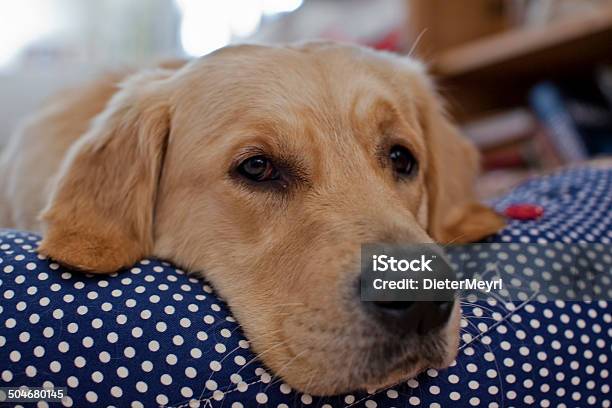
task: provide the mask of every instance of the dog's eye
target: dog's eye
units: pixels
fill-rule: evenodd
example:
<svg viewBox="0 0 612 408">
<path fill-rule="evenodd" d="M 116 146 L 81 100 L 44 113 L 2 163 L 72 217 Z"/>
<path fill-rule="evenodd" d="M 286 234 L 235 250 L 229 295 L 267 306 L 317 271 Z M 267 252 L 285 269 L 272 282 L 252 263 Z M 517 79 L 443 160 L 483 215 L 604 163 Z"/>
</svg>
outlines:
<svg viewBox="0 0 612 408">
<path fill-rule="evenodd" d="M 417 165 L 417 161 L 409 150 L 399 145 L 394 145 L 391 149 L 389 153 L 389 160 L 391 161 L 393 169 L 396 174 L 400 176 L 407 176 L 411 175 L 416 172 Z"/>
<path fill-rule="evenodd" d="M 249 158 L 241 162 L 237 169 L 240 175 L 250 180 L 258 182 L 271 181 L 279 179 L 279 173 L 271 160 L 262 155 L 258 155 Z"/>
</svg>

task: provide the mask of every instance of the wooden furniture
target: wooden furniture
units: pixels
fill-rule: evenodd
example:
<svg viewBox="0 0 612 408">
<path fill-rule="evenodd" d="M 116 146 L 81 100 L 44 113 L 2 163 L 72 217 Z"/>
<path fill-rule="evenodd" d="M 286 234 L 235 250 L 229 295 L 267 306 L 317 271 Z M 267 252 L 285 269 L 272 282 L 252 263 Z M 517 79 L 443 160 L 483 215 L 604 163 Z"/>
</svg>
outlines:
<svg viewBox="0 0 612 408">
<path fill-rule="evenodd" d="M 608 3 L 599 9 L 565 17 L 542 26 L 505 28 L 498 14 L 491 14 L 492 23 L 488 24 L 468 19 L 478 14 L 481 18 L 488 18 L 479 0 L 468 0 L 464 2 L 444 2 L 476 7 L 480 4 L 481 12 L 469 11 L 464 17 L 459 9 L 455 10 L 455 26 L 459 20 L 464 26 L 473 26 L 465 35 L 466 41 L 443 43 L 438 40 L 446 35 L 435 35 L 433 41 L 425 42 L 426 32 L 419 42 L 425 41 L 423 51 L 418 44 L 415 53 L 430 62 L 431 71 L 437 76 L 443 93 L 449 98 L 451 112 L 460 121 L 466 121 L 483 115 L 490 111 L 503 109 L 525 104 L 528 90 L 535 83 L 543 79 L 562 79 L 566 76 L 588 72 L 598 64 L 612 61 L 612 4 Z M 433 1 L 429 6 L 419 0 L 409 0 L 409 7 L 416 7 L 417 13 L 411 17 L 412 35 L 430 21 L 421 17 L 428 14 L 422 9 L 435 9 L 437 1 Z M 437 30 L 446 30 L 443 24 L 435 26 Z M 457 32 L 457 28 L 450 28 L 450 32 Z"/>
</svg>

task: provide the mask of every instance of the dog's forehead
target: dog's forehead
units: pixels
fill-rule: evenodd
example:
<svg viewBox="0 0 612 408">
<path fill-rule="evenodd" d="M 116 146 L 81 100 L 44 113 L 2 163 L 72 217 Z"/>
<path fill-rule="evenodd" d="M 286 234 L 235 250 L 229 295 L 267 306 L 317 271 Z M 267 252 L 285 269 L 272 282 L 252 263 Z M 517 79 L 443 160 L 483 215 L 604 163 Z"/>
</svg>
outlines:
<svg viewBox="0 0 612 408">
<path fill-rule="evenodd" d="M 217 128 L 217 133 L 227 135 L 227 130 L 243 128 L 236 134 L 251 136 L 254 129 L 263 138 L 276 138 L 289 135 L 292 144 L 311 143 L 323 138 L 326 143 L 332 142 L 369 144 L 379 123 L 403 117 L 407 123 L 416 122 L 404 95 L 410 95 L 409 82 L 401 82 L 402 75 L 409 76 L 411 71 L 418 74 L 418 67 L 407 64 L 400 58 L 392 55 L 350 46 L 326 46 L 322 44 L 311 44 L 295 47 L 241 46 L 223 49 L 195 62 L 184 76 L 190 80 L 181 88 L 192 97 L 183 98 L 184 108 L 176 111 L 190 112 L 189 120 L 176 121 L 193 125 L 196 116 L 202 128 Z M 292 137 L 300 134 L 305 137 Z"/>
<path fill-rule="evenodd" d="M 393 55 L 353 46 L 333 45 L 326 46 L 325 43 L 309 43 L 298 46 L 266 46 L 244 45 L 225 48 L 206 56 L 195 62 L 192 77 L 198 79 L 188 87 L 205 87 L 206 91 L 224 95 L 228 98 L 237 95 L 235 102 L 246 107 L 279 108 L 281 104 L 317 109 L 321 109 L 326 105 L 332 105 L 341 110 L 363 107 L 368 103 L 368 96 L 372 99 L 391 99 L 395 97 L 393 87 L 399 85 L 393 81 L 403 73 L 408 76 L 413 72 L 419 74 L 419 65 L 411 60 Z M 360 98 L 360 104 L 356 105 L 356 98 Z"/>
</svg>

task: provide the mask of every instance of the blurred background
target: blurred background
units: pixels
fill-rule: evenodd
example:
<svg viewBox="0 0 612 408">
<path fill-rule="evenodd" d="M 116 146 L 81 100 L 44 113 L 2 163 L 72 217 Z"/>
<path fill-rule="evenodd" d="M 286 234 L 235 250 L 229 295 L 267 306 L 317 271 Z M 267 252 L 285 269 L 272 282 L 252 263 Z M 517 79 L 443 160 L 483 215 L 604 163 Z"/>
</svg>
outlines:
<svg viewBox="0 0 612 408">
<path fill-rule="evenodd" d="M 449 111 L 483 152 L 483 166 L 487 171 L 480 184 L 484 196 L 499 193 L 532 173 L 612 153 L 612 0 L 183 0 L 19 0 L 0 2 L 0 147 L 20 119 L 58 88 L 76 84 L 105 70 L 128 66 L 146 65 L 168 57 L 197 57 L 234 42 L 272 43 L 322 38 L 353 42 L 416 56 L 426 61 L 448 103 Z"/>
</svg>

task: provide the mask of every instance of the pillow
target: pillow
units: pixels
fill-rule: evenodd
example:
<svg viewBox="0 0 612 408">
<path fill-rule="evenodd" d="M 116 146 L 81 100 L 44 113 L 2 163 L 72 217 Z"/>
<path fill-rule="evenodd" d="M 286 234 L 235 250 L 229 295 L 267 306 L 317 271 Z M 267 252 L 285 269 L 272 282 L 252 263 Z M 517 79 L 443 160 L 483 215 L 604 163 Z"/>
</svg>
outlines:
<svg viewBox="0 0 612 408">
<path fill-rule="evenodd" d="M 529 202 L 544 207 L 542 218 L 526 221 L 513 220 L 497 235 L 485 240 L 489 243 L 522 243 L 571 242 L 596 243 L 593 261 L 601 271 L 604 292 L 591 302 L 548 301 L 535 297 L 513 302 L 462 302 L 463 315 L 459 356 L 450 368 L 440 371 L 431 369 L 404 383 L 384 389 L 320 398 L 297 392 L 272 374 L 257 359 L 227 307 L 208 284 L 163 261 L 149 258 L 122 272 L 105 277 L 74 273 L 34 252 L 40 237 L 33 233 L 3 230 L 0 234 L 0 387 L 67 387 L 67 395 L 61 400 L 62 406 L 168 407 L 249 407 L 259 405 L 274 407 L 311 406 L 315 407 L 460 406 L 522 406 L 537 402 L 542 406 L 610 406 L 610 339 L 612 335 L 610 293 L 612 221 L 612 171 L 584 167 L 530 180 L 493 204 L 500 212 L 513 204 Z M 524 270 L 504 271 L 508 278 L 531 279 Z"/>
</svg>

